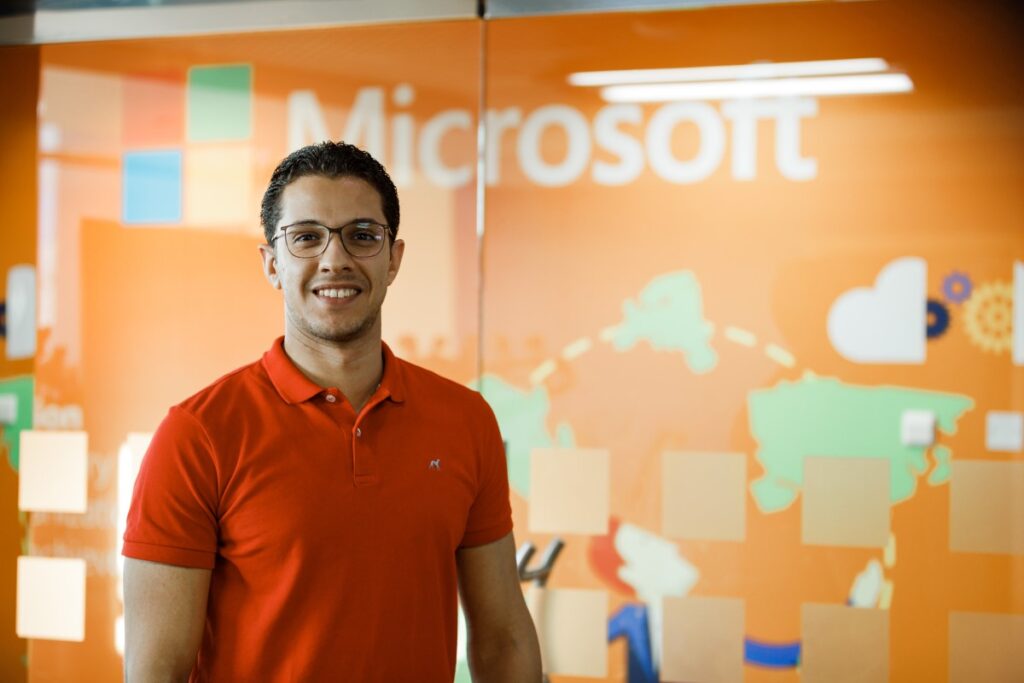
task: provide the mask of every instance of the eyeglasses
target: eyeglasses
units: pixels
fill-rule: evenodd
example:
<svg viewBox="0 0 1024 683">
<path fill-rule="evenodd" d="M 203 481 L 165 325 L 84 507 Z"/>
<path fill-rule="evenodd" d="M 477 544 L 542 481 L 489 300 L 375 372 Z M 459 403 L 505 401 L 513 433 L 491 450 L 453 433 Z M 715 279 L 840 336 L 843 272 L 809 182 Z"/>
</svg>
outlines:
<svg viewBox="0 0 1024 683">
<path fill-rule="evenodd" d="M 369 221 L 356 221 L 337 228 L 331 228 L 312 222 L 306 222 L 285 226 L 280 233 L 271 239 L 271 243 L 283 236 L 289 253 L 298 258 L 315 258 L 324 253 L 333 234 L 338 233 L 343 247 L 347 253 L 356 258 L 369 258 L 378 255 L 382 250 L 390 231 L 387 226 Z"/>
</svg>

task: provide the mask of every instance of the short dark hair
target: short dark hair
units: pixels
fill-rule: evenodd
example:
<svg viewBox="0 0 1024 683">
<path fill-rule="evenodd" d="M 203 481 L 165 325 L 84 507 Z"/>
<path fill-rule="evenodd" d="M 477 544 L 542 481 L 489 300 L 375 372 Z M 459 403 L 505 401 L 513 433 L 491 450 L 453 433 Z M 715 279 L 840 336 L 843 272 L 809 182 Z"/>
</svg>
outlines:
<svg viewBox="0 0 1024 683">
<path fill-rule="evenodd" d="M 274 170 L 262 200 L 260 217 L 267 243 L 272 239 L 281 216 L 280 197 L 286 186 L 298 178 L 309 175 L 321 175 L 329 178 L 350 177 L 359 178 L 373 187 L 380 196 L 384 215 L 393 241 L 397 235 L 400 216 L 397 190 L 392 180 L 382 165 L 367 152 L 353 145 L 343 142 L 325 141 L 298 149 L 287 156 Z"/>
</svg>

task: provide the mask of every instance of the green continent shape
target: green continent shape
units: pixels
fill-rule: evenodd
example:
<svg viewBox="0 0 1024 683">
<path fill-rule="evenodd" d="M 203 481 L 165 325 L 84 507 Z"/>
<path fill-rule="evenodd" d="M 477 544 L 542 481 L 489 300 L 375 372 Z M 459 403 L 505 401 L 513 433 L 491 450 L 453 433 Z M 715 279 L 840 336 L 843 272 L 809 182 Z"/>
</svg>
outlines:
<svg viewBox="0 0 1024 683">
<path fill-rule="evenodd" d="M 890 501 L 897 503 L 910 498 L 916 490 L 917 478 L 927 470 L 926 447 L 903 446 L 900 435 L 902 413 L 907 410 L 928 410 L 936 415 L 938 430 L 946 434 L 955 434 L 959 418 L 975 404 L 969 396 L 891 386 L 860 386 L 845 384 L 836 379 L 809 375 L 796 382 L 784 381 L 772 388 L 752 391 L 748 396 L 750 430 L 759 445 L 756 457 L 765 470 L 764 475 L 750 486 L 760 510 L 769 513 L 784 509 L 794 501 L 803 482 L 803 461 L 808 456 L 887 458 L 890 462 Z M 944 456 L 948 462 L 949 452 L 936 448 L 936 457 L 940 467 Z"/>
<path fill-rule="evenodd" d="M 703 306 L 700 282 L 690 270 L 659 275 L 647 285 L 636 300 L 626 300 L 623 304 L 624 320 L 614 329 L 613 344 L 615 349 L 620 351 L 629 350 L 641 340 L 647 341 L 655 350 L 678 351 L 683 354 L 691 370 L 699 374 L 711 371 L 717 363 L 717 354 L 711 347 L 709 341 L 713 333 L 713 326 L 703 318 Z"/>
<path fill-rule="evenodd" d="M 936 462 L 935 466 L 929 474 L 927 480 L 929 484 L 933 486 L 946 483 L 949 481 L 951 473 L 950 462 L 952 453 L 948 447 L 941 445 L 936 445 L 933 449 L 933 456 Z"/>
<path fill-rule="evenodd" d="M 521 496 L 528 499 L 530 484 L 530 459 L 532 449 L 546 447 L 573 447 L 575 441 L 571 428 L 565 422 L 557 425 L 556 437 L 552 437 L 547 426 L 550 410 L 550 401 L 546 388 L 540 385 L 532 389 L 521 389 L 512 385 L 496 375 L 486 374 L 479 380 L 469 385 L 480 392 L 488 402 L 495 413 L 505 444 L 510 486 Z"/>
<path fill-rule="evenodd" d="M 0 380 L 0 395 L 15 395 L 17 405 L 17 414 L 15 423 L 0 425 L 0 434 L 6 446 L 9 464 L 16 473 L 19 469 L 19 444 L 21 431 L 31 429 L 32 423 L 34 380 L 32 376 L 24 376 Z"/>
</svg>

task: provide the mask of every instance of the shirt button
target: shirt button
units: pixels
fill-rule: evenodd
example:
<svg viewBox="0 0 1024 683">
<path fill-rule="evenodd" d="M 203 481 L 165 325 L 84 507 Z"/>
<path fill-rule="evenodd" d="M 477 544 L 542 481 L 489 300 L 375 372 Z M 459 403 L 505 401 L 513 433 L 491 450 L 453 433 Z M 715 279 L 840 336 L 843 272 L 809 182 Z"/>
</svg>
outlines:
<svg viewBox="0 0 1024 683">
<path fill-rule="evenodd" d="M 333 403 L 337 400 L 335 396 L 331 394 L 327 394 L 325 398 L 326 402 Z"/>
<path fill-rule="evenodd" d="M 362 433 L 360 428 L 356 428 L 355 432 L 356 438 L 361 437 L 361 433 Z"/>
</svg>

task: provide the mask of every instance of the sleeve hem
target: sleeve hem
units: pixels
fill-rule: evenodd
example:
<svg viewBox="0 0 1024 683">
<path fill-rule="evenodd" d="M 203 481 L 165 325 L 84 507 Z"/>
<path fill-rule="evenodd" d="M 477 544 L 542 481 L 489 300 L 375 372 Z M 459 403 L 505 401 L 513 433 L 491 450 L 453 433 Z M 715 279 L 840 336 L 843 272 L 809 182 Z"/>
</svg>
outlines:
<svg viewBox="0 0 1024 683">
<path fill-rule="evenodd" d="M 214 569 L 216 554 L 210 552 L 137 542 L 125 541 L 123 547 L 122 553 L 125 557 L 179 566 L 204 569 Z"/>
<path fill-rule="evenodd" d="M 489 544 L 502 538 L 512 531 L 513 525 L 511 517 L 506 519 L 497 524 L 492 525 L 476 531 L 466 533 L 463 537 L 459 547 L 463 548 L 479 546 Z"/>
</svg>

